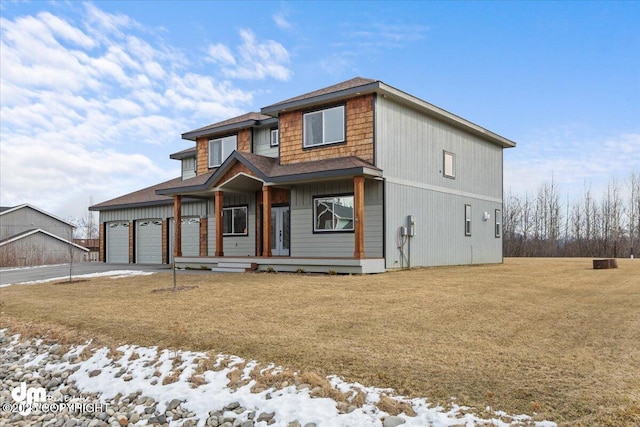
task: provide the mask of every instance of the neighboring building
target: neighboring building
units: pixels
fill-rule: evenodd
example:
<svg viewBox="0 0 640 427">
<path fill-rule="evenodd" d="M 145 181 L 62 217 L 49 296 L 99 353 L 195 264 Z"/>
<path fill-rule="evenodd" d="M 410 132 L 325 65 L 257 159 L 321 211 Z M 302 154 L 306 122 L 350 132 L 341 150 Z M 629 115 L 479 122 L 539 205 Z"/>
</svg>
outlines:
<svg viewBox="0 0 640 427">
<path fill-rule="evenodd" d="M 183 139 L 196 142 L 194 146 L 169 156 L 181 162 L 183 176 L 91 207 L 100 212 L 101 259 L 110 262 L 171 263 L 175 253 L 177 265 L 197 268 L 254 265 L 260 269 L 351 272 L 377 272 L 409 266 L 427 266 L 502 262 L 503 149 L 516 146 L 514 142 L 379 81 L 356 78 L 265 107 L 258 113 L 250 113 L 182 134 Z"/>
<path fill-rule="evenodd" d="M 87 261 L 99 261 L 100 238 L 89 238 L 87 239 L 74 239 L 74 243 L 75 243 L 88 249 L 89 253 L 84 255 L 84 259 Z"/>
<path fill-rule="evenodd" d="M 79 262 L 85 259 L 85 255 L 89 253 L 88 249 L 72 242 L 74 226 L 70 223 L 29 204 L 24 204 L 16 207 L 0 207 L 0 267 L 45 265 L 70 262 L 73 255 L 73 262 Z"/>
</svg>

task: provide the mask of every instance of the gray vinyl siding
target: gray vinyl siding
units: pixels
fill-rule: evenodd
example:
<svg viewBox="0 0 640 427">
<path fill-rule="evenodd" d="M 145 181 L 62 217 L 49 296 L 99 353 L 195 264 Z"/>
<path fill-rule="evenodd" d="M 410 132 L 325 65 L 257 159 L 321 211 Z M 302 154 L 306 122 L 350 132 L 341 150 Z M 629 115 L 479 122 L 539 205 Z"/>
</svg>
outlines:
<svg viewBox="0 0 640 427">
<path fill-rule="evenodd" d="M 169 204 L 156 206 L 102 211 L 100 211 L 100 222 L 121 221 L 133 221 L 141 219 L 158 218 L 165 219 L 174 217 L 173 204 Z M 182 204 L 182 216 L 189 216 L 206 217 L 207 213 L 207 202 L 190 202 Z"/>
<path fill-rule="evenodd" d="M 498 202 L 449 194 L 431 190 L 387 182 L 385 191 L 386 209 L 386 267 L 390 269 L 408 266 L 402 261 L 398 247 L 398 239 L 399 227 L 407 225 L 407 215 L 414 215 L 416 222 L 416 235 L 410 241 L 411 266 L 459 265 L 485 263 L 502 263 L 502 238 L 496 238 L 494 233 L 495 209 L 502 209 L 502 204 Z M 465 236 L 464 223 L 464 204 L 471 204 L 471 236 Z M 482 220 L 484 212 L 488 212 L 492 218 L 486 221 Z"/>
<path fill-rule="evenodd" d="M 28 206 L 22 208 L 5 214 L 0 217 L 0 240 L 31 230 L 39 228 L 67 240 L 72 240 L 72 226 L 57 219 L 33 209 Z"/>
<path fill-rule="evenodd" d="M 290 195 L 291 221 L 291 257 L 353 257 L 354 249 L 354 232 L 337 232 L 313 233 L 313 197 L 349 193 L 353 193 L 353 180 L 345 180 L 295 186 L 291 191 Z M 370 257 L 382 257 L 382 218 L 383 214 L 382 195 L 382 183 L 378 181 L 365 180 L 365 256 Z"/>
<path fill-rule="evenodd" d="M 376 134 L 375 139 L 376 165 L 384 171 L 384 176 L 399 179 L 417 182 L 446 190 L 476 194 L 502 199 L 502 148 L 410 108 L 392 101 L 388 98 L 378 97 L 375 110 L 376 118 Z M 443 177 L 443 151 L 455 153 L 455 179 Z"/>
<path fill-rule="evenodd" d="M 70 254 L 73 253 L 73 262 L 78 262 L 83 261 L 88 252 L 83 251 L 42 233 L 36 233 L 0 247 L 0 259 L 4 261 L 2 267 L 11 266 L 28 266 L 67 263 L 70 261 Z"/>
<path fill-rule="evenodd" d="M 278 146 L 272 147 L 270 145 L 270 134 L 271 128 L 255 128 L 253 131 L 253 152 L 260 155 L 277 158 L 279 154 L 278 150 Z"/>
<path fill-rule="evenodd" d="M 244 236 L 224 236 L 223 247 L 224 256 L 256 256 L 256 240 L 255 231 L 256 217 L 255 196 L 252 194 L 241 194 L 225 193 L 224 198 L 224 206 L 228 207 L 246 205 L 248 206 L 248 235 Z M 216 249 L 216 237 L 215 239 L 216 225 L 215 212 L 213 203 L 211 203 L 210 217 L 208 219 L 208 254 L 214 257 Z"/>
</svg>

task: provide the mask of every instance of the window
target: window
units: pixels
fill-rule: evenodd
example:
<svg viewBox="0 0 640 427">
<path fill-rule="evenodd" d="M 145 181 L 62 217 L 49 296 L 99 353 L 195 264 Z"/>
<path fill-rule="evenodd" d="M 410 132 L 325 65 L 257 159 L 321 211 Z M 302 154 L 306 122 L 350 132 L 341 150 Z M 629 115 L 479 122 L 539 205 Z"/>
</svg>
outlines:
<svg viewBox="0 0 640 427">
<path fill-rule="evenodd" d="M 495 237 L 500 239 L 501 235 L 501 210 L 497 209 L 495 211 Z"/>
<path fill-rule="evenodd" d="M 303 147 L 306 148 L 341 142 L 345 140 L 345 106 L 339 106 L 323 110 L 304 114 L 303 117 Z"/>
<path fill-rule="evenodd" d="M 247 206 L 241 206 L 239 207 L 233 207 L 223 208 L 223 235 L 227 236 L 242 235 L 248 235 L 248 223 Z"/>
<path fill-rule="evenodd" d="M 455 178 L 455 154 L 450 152 L 444 151 L 443 154 L 443 176 L 449 178 Z"/>
<path fill-rule="evenodd" d="M 237 135 L 217 139 L 213 139 L 209 141 L 209 167 L 216 167 L 220 166 L 233 151 L 237 149 Z"/>
<path fill-rule="evenodd" d="M 471 236 L 471 205 L 465 205 L 465 236 Z"/>
<path fill-rule="evenodd" d="M 343 196 L 338 196 L 314 198 L 314 232 L 339 231 L 354 231 L 354 195 L 345 195 Z"/>
<path fill-rule="evenodd" d="M 279 130 L 277 129 L 272 129 L 270 132 L 270 146 L 273 147 L 278 146 L 279 144 Z"/>
<path fill-rule="evenodd" d="M 186 179 L 191 178 L 196 176 L 196 158 L 194 157 L 188 157 L 181 160 L 182 168 L 182 179 Z"/>
</svg>

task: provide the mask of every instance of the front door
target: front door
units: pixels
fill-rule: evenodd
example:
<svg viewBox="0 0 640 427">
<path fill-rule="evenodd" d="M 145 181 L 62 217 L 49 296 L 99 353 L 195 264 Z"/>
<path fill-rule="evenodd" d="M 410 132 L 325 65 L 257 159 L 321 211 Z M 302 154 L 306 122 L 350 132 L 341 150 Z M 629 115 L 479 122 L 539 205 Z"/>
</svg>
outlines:
<svg viewBox="0 0 640 427">
<path fill-rule="evenodd" d="M 271 228 L 272 256 L 289 256 L 290 228 L 290 211 L 288 206 L 283 207 L 272 207 L 271 216 Z"/>
</svg>

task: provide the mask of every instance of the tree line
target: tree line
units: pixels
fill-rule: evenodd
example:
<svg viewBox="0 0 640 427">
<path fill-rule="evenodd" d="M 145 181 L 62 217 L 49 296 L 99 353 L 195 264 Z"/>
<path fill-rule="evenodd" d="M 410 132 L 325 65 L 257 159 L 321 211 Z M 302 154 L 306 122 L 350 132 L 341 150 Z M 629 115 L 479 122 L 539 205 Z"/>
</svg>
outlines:
<svg viewBox="0 0 640 427">
<path fill-rule="evenodd" d="M 508 257 L 627 257 L 640 255 L 640 173 L 633 171 L 622 184 L 613 178 L 601 196 L 597 197 L 587 188 L 581 197 L 572 201 L 563 201 L 562 191 L 553 179 L 541 185 L 535 194 L 518 195 L 509 191 L 505 193 L 503 209 L 503 235 L 504 255 Z"/>
</svg>

